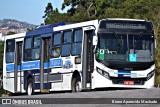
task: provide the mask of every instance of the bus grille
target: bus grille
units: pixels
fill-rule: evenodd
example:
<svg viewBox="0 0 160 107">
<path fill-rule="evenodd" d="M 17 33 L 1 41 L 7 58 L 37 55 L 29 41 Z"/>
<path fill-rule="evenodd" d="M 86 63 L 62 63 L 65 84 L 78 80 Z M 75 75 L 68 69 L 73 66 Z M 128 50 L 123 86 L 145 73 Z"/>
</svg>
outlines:
<svg viewBox="0 0 160 107">
<path fill-rule="evenodd" d="M 134 85 L 144 85 L 144 84 L 146 80 L 146 78 L 122 78 L 114 77 L 110 77 L 110 80 L 112 80 L 112 83 L 115 84 L 124 84 L 124 81 L 134 81 Z"/>
</svg>

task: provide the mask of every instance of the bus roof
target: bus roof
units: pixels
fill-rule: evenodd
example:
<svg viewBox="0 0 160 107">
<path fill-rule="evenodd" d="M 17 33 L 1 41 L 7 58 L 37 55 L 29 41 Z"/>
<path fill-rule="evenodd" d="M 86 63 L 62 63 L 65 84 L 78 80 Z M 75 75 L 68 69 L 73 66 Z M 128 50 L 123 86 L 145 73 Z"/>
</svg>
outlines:
<svg viewBox="0 0 160 107">
<path fill-rule="evenodd" d="M 146 20 L 135 19 L 123 18 L 107 18 L 107 20 L 116 20 L 129 21 L 144 21 Z M 106 20 L 105 18 L 104 20 Z M 103 19 L 102 18 L 102 20 L 103 20 Z"/>
<path fill-rule="evenodd" d="M 64 22 L 60 22 L 60 23 L 51 24 L 43 26 L 38 27 L 38 28 L 33 31 L 30 31 L 26 33 L 26 36 L 41 35 L 40 34 L 52 33 L 53 31 L 53 30 L 54 27 L 63 26 L 71 23 Z"/>
<path fill-rule="evenodd" d="M 5 35 L 4 38 L 4 40 L 11 39 L 21 38 L 25 37 L 26 33 L 19 33 L 17 34 L 9 35 Z"/>
<path fill-rule="evenodd" d="M 60 26 L 56 27 L 53 28 L 55 32 L 58 31 L 65 30 L 69 29 L 78 28 L 89 26 L 93 26 L 94 24 L 94 26 L 98 25 L 98 19 L 95 20 L 85 21 L 84 22 L 74 23 L 68 25 L 62 26 L 58 27 Z"/>
</svg>

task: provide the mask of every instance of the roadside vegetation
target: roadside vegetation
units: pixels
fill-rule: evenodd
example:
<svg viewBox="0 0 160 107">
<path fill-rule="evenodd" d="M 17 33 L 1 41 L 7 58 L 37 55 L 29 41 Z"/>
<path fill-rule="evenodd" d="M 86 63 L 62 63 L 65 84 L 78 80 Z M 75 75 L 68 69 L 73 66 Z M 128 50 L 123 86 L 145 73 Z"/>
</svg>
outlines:
<svg viewBox="0 0 160 107">
<path fill-rule="evenodd" d="M 157 47 L 155 51 L 156 56 L 155 57 L 156 68 L 156 72 L 155 85 L 156 87 L 160 87 L 160 25 L 158 25 L 157 30 L 156 36 L 157 35 L 156 37 Z"/>
<path fill-rule="evenodd" d="M 8 96 L 10 94 L 8 92 L 3 89 L 3 86 L 1 82 L 0 85 L 0 97 L 4 96 Z"/>
</svg>

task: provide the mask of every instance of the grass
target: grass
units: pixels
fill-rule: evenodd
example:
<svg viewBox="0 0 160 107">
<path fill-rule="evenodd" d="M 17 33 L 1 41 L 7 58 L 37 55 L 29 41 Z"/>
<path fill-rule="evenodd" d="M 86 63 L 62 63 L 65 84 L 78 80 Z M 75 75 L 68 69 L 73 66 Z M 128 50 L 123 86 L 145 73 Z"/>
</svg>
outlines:
<svg viewBox="0 0 160 107">
<path fill-rule="evenodd" d="M 9 93 L 3 89 L 3 85 L 1 83 L 0 86 L 0 97 L 9 96 Z"/>
</svg>

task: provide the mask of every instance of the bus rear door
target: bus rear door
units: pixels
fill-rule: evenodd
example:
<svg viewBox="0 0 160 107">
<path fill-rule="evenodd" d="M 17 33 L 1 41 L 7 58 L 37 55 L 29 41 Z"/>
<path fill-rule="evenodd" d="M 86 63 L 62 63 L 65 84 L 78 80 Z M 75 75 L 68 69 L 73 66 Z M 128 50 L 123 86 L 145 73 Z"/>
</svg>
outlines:
<svg viewBox="0 0 160 107">
<path fill-rule="evenodd" d="M 22 49 L 23 39 L 16 39 L 16 46 L 15 50 L 16 48 L 15 53 L 15 60 L 14 75 L 15 79 L 14 80 L 14 88 L 15 86 L 14 90 L 15 88 L 15 92 L 22 92 L 22 84 L 23 86 L 22 81 L 22 66 L 21 68 L 22 64 Z"/>
</svg>

